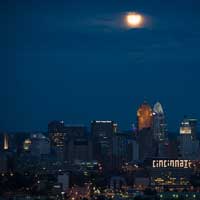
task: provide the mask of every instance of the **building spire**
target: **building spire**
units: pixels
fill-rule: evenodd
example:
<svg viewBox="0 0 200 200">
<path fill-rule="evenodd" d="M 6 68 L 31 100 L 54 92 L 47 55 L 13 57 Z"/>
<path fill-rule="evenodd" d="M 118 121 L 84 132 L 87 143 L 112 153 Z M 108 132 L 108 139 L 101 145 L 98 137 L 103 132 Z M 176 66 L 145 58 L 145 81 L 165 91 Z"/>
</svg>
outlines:
<svg viewBox="0 0 200 200">
<path fill-rule="evenodd" d="M 8 142 L 8 136 L 5 132 L 4 137 L 4 147 L 3 145 L 4 150 L 8 150 L 9 147 Z"/>
</svg>

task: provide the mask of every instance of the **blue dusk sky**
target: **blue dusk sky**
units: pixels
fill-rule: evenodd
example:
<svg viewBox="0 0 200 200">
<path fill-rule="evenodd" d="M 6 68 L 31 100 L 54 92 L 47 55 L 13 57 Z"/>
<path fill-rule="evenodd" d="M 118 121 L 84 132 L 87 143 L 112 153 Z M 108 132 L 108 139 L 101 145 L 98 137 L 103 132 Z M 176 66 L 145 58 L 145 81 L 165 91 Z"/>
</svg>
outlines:
<svg viewBox="0 0 200 200">
<path fill-rule="evenodd" d="M 84 124 L 88 126 L 92 119 L 117 121 L 121 129 L 129 129 L 132 123 L 136 123 L 136 111 L 140 104 L 145 100 L 152 105 L 158 101 L 162 104 L 166 114 L 169 130 L 178 130 L 178 126 L 184 115 L 200 119 L 200 0 L 80 0 L 31 0 L 9 0 L 0 2 L 0 17 L 1 25 L 0 40 L 1 62 L 0 85 L 0 131 L 23 131 L 46 130 L 48 122 L 52 120 L 64 120 L 66 124 Z M 123 20 L 128 12 L 136 12 L 142 14 L 148 22 L 144 27 L 131 29 L 126 27 Z"/>
</svg>

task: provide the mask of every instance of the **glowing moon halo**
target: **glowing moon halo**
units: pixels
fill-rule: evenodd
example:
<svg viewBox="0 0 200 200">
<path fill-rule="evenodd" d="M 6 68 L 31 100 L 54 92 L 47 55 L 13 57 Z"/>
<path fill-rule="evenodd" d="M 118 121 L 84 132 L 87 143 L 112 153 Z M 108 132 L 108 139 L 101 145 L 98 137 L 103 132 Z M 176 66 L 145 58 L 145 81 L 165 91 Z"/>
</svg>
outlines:
<svg viewBox="0 0 200 200">
<path fill-rule="evenodd" d="M 134 28 L 138 28 L 142 26 L 144 21 L 144 20 L 143 16 L 137 13 L 128 13 L 126 16 L 126 22 L 129 27 Z"/>
</svg>

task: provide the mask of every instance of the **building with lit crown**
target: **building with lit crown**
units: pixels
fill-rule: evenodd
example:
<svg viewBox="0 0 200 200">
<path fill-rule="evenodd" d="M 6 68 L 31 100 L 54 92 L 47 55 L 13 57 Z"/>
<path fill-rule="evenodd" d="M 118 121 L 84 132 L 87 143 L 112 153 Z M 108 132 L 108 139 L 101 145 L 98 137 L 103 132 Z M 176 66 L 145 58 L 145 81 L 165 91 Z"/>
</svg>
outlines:
<svg viewBox="0 0 200 200">
<path fill-rule="evenodd" d="M 140 131 L 143 129 L 148 128 L 152 128 L 153 116 L 152 108 L 151 107 L 148 103 L 144 102 L 139 108 L 137 112 L 137 124 L 138 122 L 137 126 L 139 132 Z"/>
<path fill-rule="evenodd" d="M 165 140 L 166 136 L 166 131 L 167 125 L 166 125 L 164 112 L 162 106 L 158 101 L 154 106 L 153 109 L 153 135 L 155 140 L 157 141 L 161 141 Z"/>
<path fill-rule="evenodd" d="M 196 138 L 197 132 L 197 119 L 192 119 L 185 117 L 184 117 L 183 121 L 181 123 L 180 130 L 180 134 L 183 135 L 190 135 L 194 138 Z"/>
<path fill-rule="evenodd" d="M 179 153 L 181 158 L 188 159 L 198 159 L 200 158 L 199 153 L 200 155 L 200 146 L 199 141 L 200 140 L 196 139 L 197 129 L 197 120 L 193 119 L 190 119 L 185 117 L 181 123 L 180 128 L 180 134 L 178 138 L 179 142 Z"/>
</svg>

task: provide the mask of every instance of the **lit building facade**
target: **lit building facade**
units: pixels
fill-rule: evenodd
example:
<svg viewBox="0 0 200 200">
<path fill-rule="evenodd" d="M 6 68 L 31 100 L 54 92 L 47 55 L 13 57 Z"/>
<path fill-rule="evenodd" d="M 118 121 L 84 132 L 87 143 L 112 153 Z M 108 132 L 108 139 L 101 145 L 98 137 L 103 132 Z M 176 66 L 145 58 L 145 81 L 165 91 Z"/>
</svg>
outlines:
<svg viewBox="0 0 200 200">
<path fill-rule="evenodd" d="M 24 151 L 30 151 L 30 147 L 32 142 L 31 141 L 30 139 L 26 139 L 23 144 L 23 147 Z"/>
<path fill-rule="evenodd" d="M 3 148 L 5 151 L 9 149 L 9 142 L 8 135 L 6 134 L 4 134 L 4 141 Z"/>
<path fill-rule="evenodd" d="M 184 119 L 181 123 L 180 130 L 180 134 L 183 135 L 187 135 L 185 134 L 190 135 L 192 134 L 192 130 L 188 119 Z"/>
<path fill-rule="evenodd" d="M 188 118 L 185 117 L 181 123 L 180 128 L 179 143 L 179 147 L 180 157 L 186 159 L 199 159 L 200 157 L 199 155 L 200 151 L 199 140 L 196 139 L 197 131 L 197 120 Z"/>
<path fill-rule="evenodd" d="M 162 106 L 158 101 L 154 106 L 153 111 L 153 135 L 155 140 L 158 141 L 164 141 L 166 137 L 167 125 L 166 125 L 164 112 Z"/>
<path fill-rule="evenodd" d="M 50 138 L 51 144 L 52 153 L 56 156 L 58 160 L 62 161 L 67 157 L 66 154 L 66 149 L 67 149 L 66 145 L 70 139 L 71 140 L 73 138 L 77 138 L 84 137 L 86 133 L 86 127 L 81 125 L 66 125 L 65 126 L 64 121 L 51 121 L 48 126 L 48 130 Z"/>
<path fill-rule="evenodd" d="M 197 121 L 196 119 L 192 119 L 188 118 L 185 117 L 181 123 L 180 130 L 180 135 L 190 135 L 194 138 L 196 138 L 197 132 Z"/>
<path fill-rule="evenodd" d="M 152 128 L 153 117 L 153 113 L 151 108 L 149 104 L 145 102 L 139 107 L 139 108 L 137 112 L 137 117 L 138 127 L 137 125 L 138 131 L 142 131 L 140 130 L 147 128 Z"/>
<path fill-rule="evenodd" d="M 190 177 L 193 173 L 192 162 L 191 160 L 168 160 L 160 159 L 158 160 L 152 160 L 151 166 L 149 166 L 149 173 L 151 180 L 151 186 L 156 188 L 155 189 L 158 191 L 162 191 L 166 188 L 170 190 L 170 187 L 172 190 L 176 189 L 181 191 L 186 188 L 190 188 L 191 186 L 190 181 Z"/>
<path fill-rule="evenodd" d="M 60 147 L 64 146 L 65 130 L 64 132 L 65 127 L 64 126 L 64 122 L 62 121 L 53 121 L 48 124 L 48 132 L 50 137 L 51 143 L 54 146 Z"/>
<path fill-rule="evenodd" d="M 48 124 L 48 131 L 50 139 L 51 146 L 51 150 L 54 155 L 55 155 L 58 160 L 63 161 L 64 159 L 64 153 L 65 139 L 66 135 L 65 130 L 64 121 L 53 121 Z"/>
</svg>

